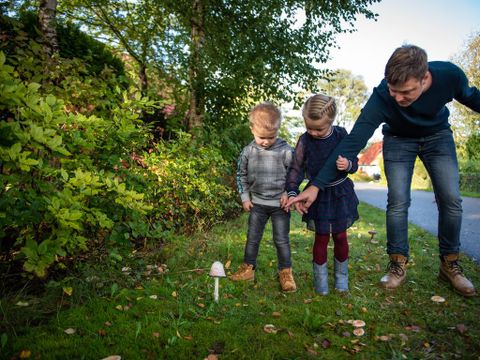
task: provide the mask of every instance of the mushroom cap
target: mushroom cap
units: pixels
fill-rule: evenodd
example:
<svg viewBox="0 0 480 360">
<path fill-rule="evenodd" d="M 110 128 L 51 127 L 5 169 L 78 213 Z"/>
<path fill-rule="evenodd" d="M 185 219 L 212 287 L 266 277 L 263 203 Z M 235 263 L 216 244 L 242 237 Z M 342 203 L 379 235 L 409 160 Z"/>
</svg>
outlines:
<svg viewBox="0 0 480 360">
<path fill-rule="evenodd" d="M 375 230 L 369 230 L 368 232 L 369 234 L 373 234 L 373 235 L 377 234 L 377 231 Z"/>
<path fill-rule="evenodd" d="M 366 325 L 364 321 L 362 320 L 353 320 L 352 323 L 352 325 L 356 328 L 364 327 Z"/>
<path fill-rule="evenodd" d="M 225 271 L 222 263 L 218 261 L 215 261 L 212 265 L 210 271 L 209 276 L 216 277 L 226 277 Z"/>
</svg>

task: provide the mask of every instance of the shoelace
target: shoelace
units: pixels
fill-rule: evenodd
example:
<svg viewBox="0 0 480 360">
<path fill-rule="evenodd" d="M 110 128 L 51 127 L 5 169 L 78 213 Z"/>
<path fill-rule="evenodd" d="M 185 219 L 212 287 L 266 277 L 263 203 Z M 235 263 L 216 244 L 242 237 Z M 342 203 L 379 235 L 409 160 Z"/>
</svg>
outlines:
<svg viewBox="0 0 480 360">
<path fill-rule="evenodd" d="M 463 276 L 463 269 L 460 264 L 459 265 L 457 261 L 446 261 L 447 266 L 450 270 L 452 274 L 457 275 Z"/>
<path fill-rule="evenodd" d="M 400 263 L 395 261 L 390 261 L 389 265 L 388 266 L 388 271 L 398 277 L 402 277 L 404 274 L 404 270 Z"/>
</svg>

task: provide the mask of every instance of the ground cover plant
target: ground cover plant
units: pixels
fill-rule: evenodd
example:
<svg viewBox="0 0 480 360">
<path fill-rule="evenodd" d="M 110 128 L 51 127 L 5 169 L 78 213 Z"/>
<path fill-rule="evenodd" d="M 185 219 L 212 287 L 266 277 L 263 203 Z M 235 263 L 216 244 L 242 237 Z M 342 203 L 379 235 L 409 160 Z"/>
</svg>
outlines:
<svg viewBox="0 0 480 360">
<path fill-rule="evenodd" d="M 32 293 L 28 285 L 1 299 L 1 357 L 9 359 L 98 359 L 117 354 L 123 359 L 202 359 L 206 358 L 237 359 L 478 359 L 480 355 L 480 297 L 466 299 L 454 293 L 448 285 L 437 280 L 439 259 L 435 237 L 415 226 L 410 226 L 411 252 L 407 282 L 394 292 L 382 290 L 377 284 L 386 266 L 384 212 L 362 203 L 360 209 L 361 219 L 349 230 L 350 246 L 350 294 L 342 296 L 334 293 L 324 297 L 315 296 L 312 285 L 311 260 L 312 233 L 306 231 L 297 214 L 293 215 L 291 236 L 293 266 L 298 288 L 296 293 L 285 294 L 280 291 L 276 273 L 276 255 L 268 227 L 261 245 L 256 281 L 252 283 L 234 283 L 226 279 L 220 279 L 220 299 L 217 305 L 213 300 L 213 279 L 207 275 L 211 265 L 216 260 L 223 262 L 229 274 L 242 262 L 247 216 L 220 224 L 210 231 L 173 239 L 160 249 L 150 246 L 143 250 L 111 249 L 107 252 L 94 254 L 80 263 L 62 279 L 48 281 L 44 291 Z M 478 288 L 480 283 L 479 267 L 465 257 L 462 263 L 467 274 Z M 357 336 L 352 320 L 363 320 L 363 336 Z M 330 266 L 333 249 L 329 248 Z M 377 230 L 373 238 L 369 231 Z"/>
</svg>

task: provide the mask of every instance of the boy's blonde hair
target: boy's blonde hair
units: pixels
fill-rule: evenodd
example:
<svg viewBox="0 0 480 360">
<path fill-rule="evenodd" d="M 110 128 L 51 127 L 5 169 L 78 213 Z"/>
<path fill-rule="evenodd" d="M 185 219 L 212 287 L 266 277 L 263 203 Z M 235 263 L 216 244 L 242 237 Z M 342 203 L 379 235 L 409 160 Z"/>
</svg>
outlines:
<svg viewBox="0 0 480 360">
<path fill-rule="evenodd" d="M 395 85 L 404 83 L 412 78 L 419 80 L 423 79 L 428 70 L 428 60 L 427 53 L 420 47 L 413 45 L 403 45 L 395 50 L 387 62 L 384 73 L 387 84 Z"/>
<path fill-rule="evenodd" d="M 307 118 L 311 120 L 319 120 L 323 118 L 333 124 L 333 122 L 337 113 L 336 103 L 334 98 L 326 95 L 320 94 L 315 94 L 306 100 L 303 106 L 302 115 Z"/>
<path fill-rule="evenodd" d="M 276 106 L 269 102 L 265 102 L 255 106 L 250 112 L 249 115 L 250 126 L 251 128 L 255 127 L 260 128 L 267 130 L 273 130 L 277 131 L 280 127 L 282 118 L 281 112 Z"/>
</svg>

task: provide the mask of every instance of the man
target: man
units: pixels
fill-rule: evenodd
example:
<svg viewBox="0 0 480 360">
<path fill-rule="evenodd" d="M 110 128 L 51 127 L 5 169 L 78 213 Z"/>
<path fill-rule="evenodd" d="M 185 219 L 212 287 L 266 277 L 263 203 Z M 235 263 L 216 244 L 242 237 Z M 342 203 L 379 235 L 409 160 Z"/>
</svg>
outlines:
<svg viewBox="0 0 480 360">
<path fill-rule="evenodd" d="M 404 45 L 393 52 L 385 67 L 385 77 L 375 89 L 364 107 L 351 132 L 342 142 L 331 155 L 325 165 L 304 192 L 289 201 L 288 206 L 300 202 L 300 212 L 305 213 L 318 194 L 335 178 L 336 172 L 335 161 L 339 155 L 349 158 L 354 158 L 365 145 L 377 127 L 383 122 L 384 143 L 383 147 L 384 167 L 388 185 L 388 196 L 386 217 L 387 235 L 387 251 L 390 260 L 387 273 L 381 280 L 381 284 L 384 288 L 395 289 L 403 283 L 406 277 L 406 266 L 409 254 L 408 235 L 408 208 L 410 204 L 410 189 L 414 165 L 417 156 L 421 159 L 430 175 L 439 211 L 438 231 L 440 262 L 439 276 L 450 283 L 457 292 L 466 297 L 474 296 L 476 292 L 472 283 L 465 277 L 459 264 L 460 232 L 462 216 L 461 198 L 459 188 L 459 172 L 454 141 L 448 120 L 449 112 L 445 105 L 454 99 L 476 112 L 480 112 L 480 91 L 475 87 L 470 87 L 463 71 L 451 62 L 428 62 L 426 51 L 414 45 Z"/>
</svg>

